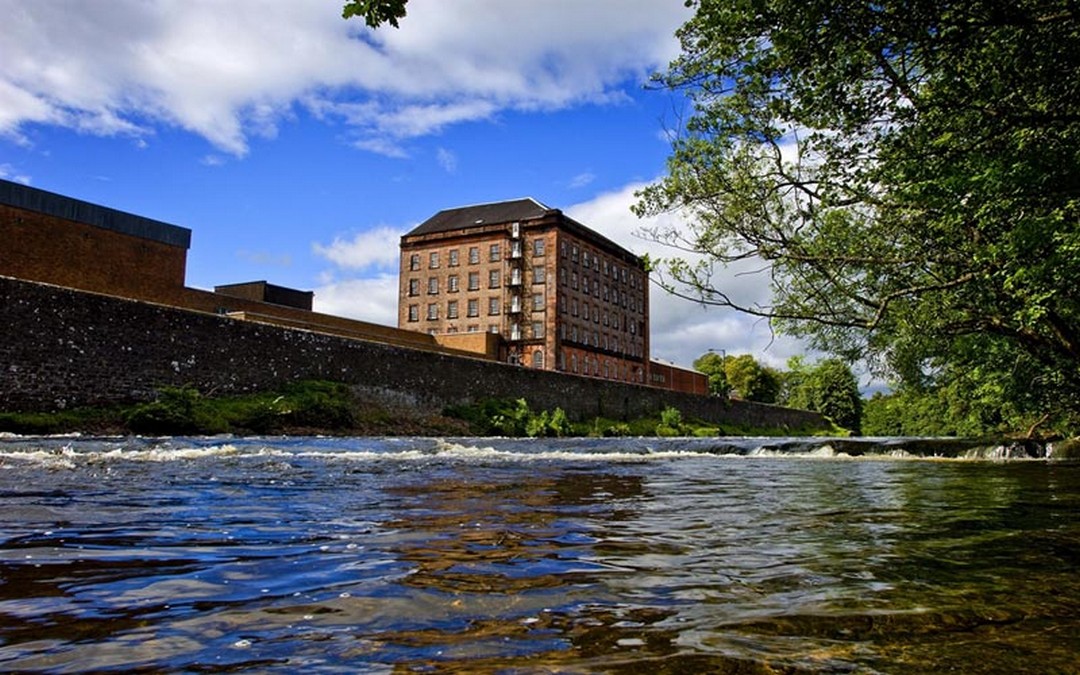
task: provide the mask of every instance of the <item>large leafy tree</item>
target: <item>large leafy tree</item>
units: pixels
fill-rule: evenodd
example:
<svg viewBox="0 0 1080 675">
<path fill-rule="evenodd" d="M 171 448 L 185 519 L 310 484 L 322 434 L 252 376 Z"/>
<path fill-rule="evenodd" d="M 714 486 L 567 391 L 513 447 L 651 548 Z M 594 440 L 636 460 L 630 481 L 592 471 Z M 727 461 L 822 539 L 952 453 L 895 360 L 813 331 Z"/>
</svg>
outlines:
<svg viewBox="0 0 1080 675">
<path fill-rule="evenodd" d="M 687 215 L 689 227 L 652 230 L 650 235 L 683 251 L 659 264 L 665 283 L 676 293 L 769 318 L 779 330 L 808 338 L 814 346 L 867 363 L 912 388 L 955 386 L 990 396 L 988 385 L 996 385 L 997 403 L 1033 415 L 1080 412 L 1080 70 L 1080 17 L 1074 0 L 797 0 L 690 0 L 697 13 L 679 32 L 683 53 L 658 81 L 689 96 L 693 110 L 674 144 L 667 177 L 640 193 L 639 215 L 678 210 Z M 774 291 L 771 305 L 742 304 L 714 282 L 717 265 L 757 259 Z"/>
</svg>

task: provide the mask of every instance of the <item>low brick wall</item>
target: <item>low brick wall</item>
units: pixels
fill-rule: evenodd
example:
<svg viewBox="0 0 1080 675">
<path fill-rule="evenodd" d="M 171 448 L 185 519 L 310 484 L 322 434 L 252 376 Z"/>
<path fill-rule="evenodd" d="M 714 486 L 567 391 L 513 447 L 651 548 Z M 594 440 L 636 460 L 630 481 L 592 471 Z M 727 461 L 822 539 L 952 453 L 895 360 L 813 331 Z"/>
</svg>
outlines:
<svg viewBox="0 0 1080 675">
<path fill-rule="evenodd" d="M 161 386 L 191 385 L 206 393 L 239 393 L 269 388 L 292 380 L 314 378 L 341 381 L 403 396 L 431 410 L 490 397 L 525 398 L 534 409 L 563 408 L 575 420 L 601 415 L 615 419 L 639 416 L 673 405 L 687 415 L 713 421 L 765 427 L 799 426 L 820 421 L 816 413 L 674 392 L 418 350 L 259 323 L 0 277 L 0 410 L 23 411 L 150 400 Z"/>
</svg>

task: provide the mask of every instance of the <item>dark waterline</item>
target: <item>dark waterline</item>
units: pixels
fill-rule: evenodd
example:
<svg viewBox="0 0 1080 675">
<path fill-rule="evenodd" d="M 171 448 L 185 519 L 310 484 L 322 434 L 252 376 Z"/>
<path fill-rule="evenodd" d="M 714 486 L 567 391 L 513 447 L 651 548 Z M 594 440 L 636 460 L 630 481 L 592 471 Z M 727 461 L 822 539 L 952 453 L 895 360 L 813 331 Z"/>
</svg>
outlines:
<svg viewBox="0 0 1080 675">
<path fill-rule="evenodd" d="M 894 443 L 856 459 L 837 455 L 838 444 L 746 440 L 738 453 L 723 454 L 704 441 L 650 439 L 586 441 L 277 438 L 273 439 L 0 439 L 0 672 L 156 671 L 769 673 L 774 672 L 1078 672 L 1080 645 L 1080 464 L 1069 462 L 900 459 Z"/>
</svg>

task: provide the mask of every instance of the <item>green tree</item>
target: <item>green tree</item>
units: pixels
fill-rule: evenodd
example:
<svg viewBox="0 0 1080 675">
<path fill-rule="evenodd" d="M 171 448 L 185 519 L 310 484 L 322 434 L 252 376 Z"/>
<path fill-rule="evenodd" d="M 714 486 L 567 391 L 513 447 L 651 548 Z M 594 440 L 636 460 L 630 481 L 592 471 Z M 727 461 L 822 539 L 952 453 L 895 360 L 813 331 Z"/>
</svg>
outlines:
<svg viewBox="0 0 1080 675">
<path fill-rule="evenodd" d="M 724 368 L 724 363 L 727 357 L 713 352 L 707 352 L 693 362 L 693 368 L 707 376 L 709 393 L 720 396 L 728 396 L 731 388 L 726 376 Z"/>
<path fill-rule="evenodd" d="M 689 215 L 688 227 L 650 230 L 649 235 L 697 255 L 654 261 L 672 292 L 768 318 L 778 330 L 807 338 L 814 347 L 852 360 L 863 358 L 877 373 L 916 388 L 953 386 L 972 392 L 1014 421 L 1066 417 L 1080 410 L 1080 302 L 1074 280 L 1080 277 L 1080 77 L 1080 16 L 1073 0 L 884 0 L 872 3 L 840 0 L 690 0 L 697 13 L 678 33 L 683 51 L 658 82 L 688 95 L 693 111 L 673 147 L 666 177 L 639 194 L 638 215 L 677 210 Z M 742 304 L 712 284 L 716 266 L 749 259 L 764 261 L 774 297 L 769 306 Z M 996 424 L 979 410 L 964 413 L 973 426 Z"/>
<path fill-rule="evenodd" d="M 729 356 L 724 359 L 724 370 L 726 379 L 735 395 L 745 400 L 767 403 L 776 403 L 780 388 L 780 380 L 777 372 L 757 362 L 752 356 L 746 354 L 737 356 Z"/>
</svg>

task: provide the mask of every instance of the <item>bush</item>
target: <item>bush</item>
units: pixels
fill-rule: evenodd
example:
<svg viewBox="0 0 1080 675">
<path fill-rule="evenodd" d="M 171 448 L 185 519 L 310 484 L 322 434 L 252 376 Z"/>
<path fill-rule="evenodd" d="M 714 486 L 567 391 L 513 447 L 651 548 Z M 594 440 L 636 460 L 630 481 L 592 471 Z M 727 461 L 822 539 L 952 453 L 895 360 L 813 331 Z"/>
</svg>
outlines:
<svg viewBox="0 0 1080 675">
<path fill-rule="evenodd" d="M 156 401 L 136 406 L 126 414 L 125 421 L 129 428 L 136 433 L 152 435 L 175 435 L 209 433 L 220 433 L 228 430 L 228 424 L 217 412 L 213 410 L 194 388 L 162 388 Z"/>
</svg>

